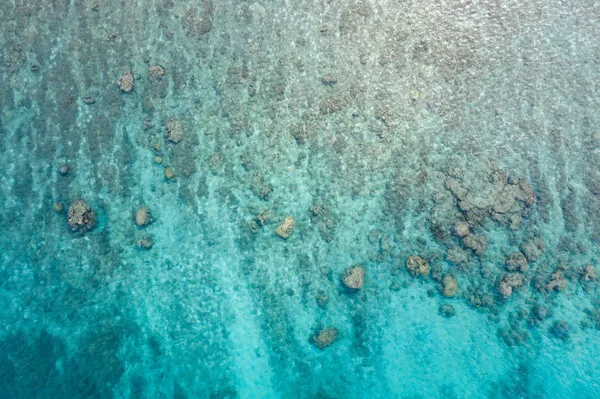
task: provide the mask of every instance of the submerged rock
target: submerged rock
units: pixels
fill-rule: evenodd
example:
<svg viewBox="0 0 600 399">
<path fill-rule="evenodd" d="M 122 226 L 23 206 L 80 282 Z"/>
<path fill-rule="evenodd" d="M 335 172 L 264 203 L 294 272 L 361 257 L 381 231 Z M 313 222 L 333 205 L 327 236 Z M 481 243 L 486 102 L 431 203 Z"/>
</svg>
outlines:
<svg viewBox="0 0 600 399">
<path fill-rule="evenodd" d="M 430 267 L 427 261 L 419 256 L 412 256 L 408 258 L 406 265 L 410 273 L 414 276 L 425 276 L 429 275 L 430 271 Z"/>
<path fill-rule="evenodd" d="M 275 229 L 275 233 L 280 237 L 284 239 L 288 239 L 291 235 L 295 226 L 295 219 L 291 216 L 287 216 L 289 217 L 286 217 L 282 224 Z"/>
<path fill-rule="evenodd" d="M 72 231 L 86 232 L 90 230 L 95 226 L 96 222 L 96 216 L 92 208 L 82 199 L 77 199 L 72 202 L 69 208 L 67 218 L 68 224 Z"/>
<path fill-rule="evenodd" d="M 364 280 L 365 278 L 366 272 L 365 268 L 361 265 L 355 265 L 355 266 L 348 268 L 344 273 L 341 279 L 344 286 L 350 289 L 358 290 L 362 288 L 364 284 Z"/>
<path fill-rule="evenodd" d="M 333 327 L 328 327 L 318 331 L 311 337 L 310 342 L 317 348 L 322 350 L 330 346 L 337 341 L 339 336 L 339 332 L 337 328 Z"/>
</svg>

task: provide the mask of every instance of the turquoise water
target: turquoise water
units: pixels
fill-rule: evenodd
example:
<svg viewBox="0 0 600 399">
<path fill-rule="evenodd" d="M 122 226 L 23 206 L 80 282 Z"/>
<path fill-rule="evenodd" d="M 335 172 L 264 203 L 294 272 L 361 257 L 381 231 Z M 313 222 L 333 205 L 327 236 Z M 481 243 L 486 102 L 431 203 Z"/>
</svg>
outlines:
<svg viewBox="0 0 600 399">
<path fill-rule="evenodd" d="M 257 1 L 227 0 L 0 1 L 0 229 L 0 398 L 600 398 L 600 265 L 600 3 L 592 0 L 473 1 L 463 0 L 375 0 Z M 350 268 L 355 288 L 345 286 Z"/>
</svg>

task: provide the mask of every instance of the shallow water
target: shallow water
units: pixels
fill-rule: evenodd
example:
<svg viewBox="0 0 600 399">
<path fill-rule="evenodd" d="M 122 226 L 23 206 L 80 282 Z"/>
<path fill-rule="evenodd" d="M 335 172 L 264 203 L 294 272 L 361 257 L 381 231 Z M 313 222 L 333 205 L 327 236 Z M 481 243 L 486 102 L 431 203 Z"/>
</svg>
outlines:
<svg viewBox="0 0 600 399">
<path fill-rule="evenodd" d="M 474 1 L 444 0 L 406 1 L 377 0 L 259 1 L 217 0 L 79 1 L 12 1 L 0 2 L 0 206 L 0 398 L 596 398 L 600 396 L 600 327 L 598 266 L 600 231 L 600 4 L 592 0 Z M 357 264 L 365 268 L 364 284 L 357 290 L 344 286 L 344 272 Z M 280 237 L 275 230 L 291 215 L 294 227 Z M 133 78 L 133 89 L 126 87 L 128 70 Z M 74 213 L 82 198 L 84 215 Z"/>
</svg>

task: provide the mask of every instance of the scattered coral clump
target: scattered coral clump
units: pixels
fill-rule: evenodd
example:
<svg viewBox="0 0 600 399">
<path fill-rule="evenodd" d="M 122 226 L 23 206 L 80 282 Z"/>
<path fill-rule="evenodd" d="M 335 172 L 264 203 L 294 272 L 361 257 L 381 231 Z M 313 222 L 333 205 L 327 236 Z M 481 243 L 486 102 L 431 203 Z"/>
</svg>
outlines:
<svg viewBox="0 0 600 399">
<path fill-rule="evenodd" d="M 533 238 L 526 241 L 521 244 L 520 249 L 526 258 L 528 262 L 536 262 L 544 253 L 546 248 L 544 242 L 537 238 Z"/>
<path fill-rule="evenodd" d="M 95 213 L 91 207 L 82 199 L 77 199 L 72 202 L 69 208 L 67 217 L 68 225 L 72 231 L 86 232 L 90 230 L 95 227 L 96 221 L 96 217 Z"/>
<path fill-rule="evenodd" d="M 408 258 L 406 264 L 407 268 L 413 276 L 425 276 L 429 275 L 430 271 L 430 267 L 427 261 L 419 256 L 412 256 Z"/>
<path fill-rule="evenodd" d="M 565 290 L 567 286 L 567 281 L 563 274 L 561 270 L 555 270 L 550 277 L 550 280 L 546 286 L 546 290 L 553 292 L 557 292 Z"/>
<path fill-rule="evenodd" d="M 295 225 L 295 219 L 291 216 L 287 216 L 284 220 L 281 225 L 280 225 L 275 229 L 275 233 L 280 237 L 284 239 L 288 239 L 291 235 L 294 229 Z"/>
<path fill-rule="evenodd" d="M 135 213 L 135 222 L 138 227 L 143 227 L 149 224 L 154 220 L 151 216 L 149 207 L 145 206 L 142 206 L 137 209 Z"/>
<path fill-rule="evenodd" d="M 344 286 L 350 289 L 357 290 L 361 289 L 364 285 L 364 283 L 366 272 L 365 268 L 361 265 L 355 265 L 345 270 L 344 274 L 342 276 L 341 280 Z"/>
<path fill-rule="evenodd" d="M 458 290 L 458 285 L 457 281 L 454 277 L 450 275 L 446 275 L 443 279 L 442 282 L 443 288 L 442 292 L 445 297 L 453 297 L 457 294 Z"/>
<path fill-rule="evenodd" d="M 528 268 L 528 263 L 526 258 L 524 254 L 520 252 L 515 252 L 510 255 L 506 261 L 505 265 L 507 270 L 511 272 L 526 272 Z"/>
<path fill-rule="evenodd" d="M 333 327 L 328 327 L 318 331 L 311 337 L 310 342 L 317 348 L 322 350 L 330 346 L 337 341 L 339 336 L 339 332 L 337 328 Z"/>
<path fill-rule="evenodd" d="M 165 135 L 168 140 L 176 144 L 182 141 L 184 136 L 184 132 L 180 122 L 173 118 L 168 118 L 166 125 L 166 130 Z"/>
<path fill-rule="evenodd" d="M 513 293 L 513 290 L 519 288 L 523 285 L 525 280 L 523 275 L 518 273 L 507 273 L 499 283 L 499 290 L 503 297 L 506 298 L 510 297 Z"/>
<path fill-rule="evenodd" d="M 128 70 L 128 71 L 124 72 L 118 80 L 117 82 L 121 90 L 127 93 L 131 92 L 133 89 L 135 84 L 134 79 L 132 72 Z"/>
</svg>

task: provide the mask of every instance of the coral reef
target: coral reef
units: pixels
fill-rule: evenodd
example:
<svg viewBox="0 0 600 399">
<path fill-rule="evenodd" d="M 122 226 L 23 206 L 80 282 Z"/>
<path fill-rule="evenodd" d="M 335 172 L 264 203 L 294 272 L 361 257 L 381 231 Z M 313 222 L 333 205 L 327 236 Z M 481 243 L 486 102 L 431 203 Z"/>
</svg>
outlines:
<svg viewBox="0 0 600 399">
<path fill-rule="evenodd" d="M 82 199 L 76 199 L 71 204 L 68 211 L 67 219 L 68 225 L 72 231 L 86 232 L 94 228 L 96 224 L 96 215 L 92 208 Z"/>
<path fill-rule="evenodd" d="M 456 311 L 453 305 L 449 304 L 444 304 L 439 307 L 438 311 L 440 315 L 446 318 L 449 318 L 453 317 L 456 313 Z"/>
<path fill-rule="evenodd" d="M 542 256 L 546 249 L 544 242 L 537 238 L 532 238 L 527 240 L 521 244 L 520 249 L 526 258 L 528 262 L 535 262 Z"/>
<path fill-rule="evenodd" d="M 487 241 L 485 237 L 478 235 L 471 234 L 465 237 L 462 242 L 464 246 L 472 250 L 478 256 L 483 254 L 487 246 Z"/>
<path fill-rule="evenodd" d="M 584 266 L 580 273 L 580 278 L 584 281 L 593 281 L 597 280 L 597 276 L 596 271 L 594 266 L 589 264 Z"/>
<path fill-rule="evenodd" d="M 136 211 L 134 216 L 135 222 L 138 227 L 143 227 L 151 223 L 153 220 L 152 216 L 151 216 L 149 207 L 145 206 L 140 206 Z"/>
<path fill-rule="evenodd" d="M 457 294 L 458 290 L 458 284 L 456 280 L 453 276 L 449 275 L 447 275 L 443 278 L 442 283 L 442 292 L 445 297 L 453 297 Z"/>
<path fill-rule="evenodd" d="M 165 73 L 164 67 L 158 64 L 150 66 L 149 71 L 149 77 L 153 80 L 157 80 L 155 81 L 162 80 L 162 79 Z"/>
<path fill-rule="evenodd" d="M 339 336 L 339 332 L 337 328 L 333 327 L 327 327 L 317 331 L 311 338 L 310 341 L 314 346 L 321 350 L 322 350 L 330 346 L 337 341 Z"/>
<path fill-rule="evenodd" d="M 551 292 L 557 292 L 565 290 L 567 286 L 567 281 L 564 276 L 562 270 L 556 270 L 550 275 L 550 280 L 546 286 L 546 289 Z"/>
<path fill-rule="evenodd" d="M 419 256 L 412 256 L 408 258 L 406 263 L 406 267 L 413 276 L 428 276 L 430 272 L 430 267 L 428 262 L 424 259 Z"/>
<path fill-rule="evenodd" d="M 166 123 L 166 130 L 165 135 L 168 140 L 176 144 L 182 141 L 184 136 L 184 132 L 180 122 L 174 118 L 169 118 Z"/>
<path fill-rule="evenodd" d="M 138 248 L 147 250 L 151 249 L 154 244 L 154 243 L 152 239 L 148 237 L 145 237 L 138 240 L 137 240 L 136 244 Z"/>
<path fill-rule="evenodd" d="M 284 239 L 288 239 L 291 235 L 293 232 L 296 223 L 294 218 L 291 216 L 287 216 L 281 224 L 275 229 L 275 233 L 280 237 Z"/>
<path fill-rule="evenodd" d="M 345 270 L 341 278 L 341 281 L 345 287 L 353 290 L 357 290 L 361 289 L 364 285 L 364 283 L 366 272 L 365 268 L 361 265 L 355 265 Z"/>
<path fill-rule="evenodd" d="M 119 88 L 124 92 L 128 93 L 132 91 L 134 87 L 135 83 L 134 81 L 134 77 L 131 71 L 129 70 L 125 72 L 121 75 L 121 76 L 117 81 Z"/>
<path fill-rule="evenodd" d="M 460 238 L 464 238 L 468 236 L 470 234 L 470 230 L 469 225 L 465 222 L 458 222 L 453 226 L 453 231 L 456 236 Z"/>
<path fill-rule="evenodd" d="M 513 294 L 513 290 L 519 288 L 523 286 L 525 280 L 522 274 L 516 273 L 507 273 L 502 279 L 499 283 L 498 287 L 500 292 L 504 298 L 508 298 Z"/>
<path fill-rule="evenodd" d="M 506 269 L 511 272 L 526 272 L 528 268 L 527 260 L 524 254 L 520 252 L 515 252 L 510 255 L 507 259 L 505 263 Z"/>
</svg>

